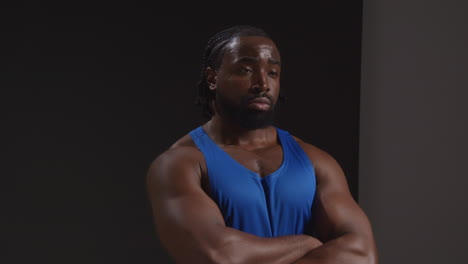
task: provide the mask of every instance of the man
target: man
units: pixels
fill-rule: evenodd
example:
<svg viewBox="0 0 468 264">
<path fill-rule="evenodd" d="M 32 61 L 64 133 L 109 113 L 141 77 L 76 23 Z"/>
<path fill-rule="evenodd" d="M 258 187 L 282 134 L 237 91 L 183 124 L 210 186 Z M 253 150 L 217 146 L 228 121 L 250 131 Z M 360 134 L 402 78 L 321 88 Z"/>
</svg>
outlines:
<svg viewBox="0 0 468 264">
<path fill-rule="evenodd" d="M 369 221 L 350 194 L 344 173 L 335 160 L 324 151 L 295 137 L 273 125 L 273 113 L 279 97 L 281 65 L 280 54 L 275 44 L 263 30 L 247 26 L 229 28 L 214 35 L 208 43 L 205 52 L 199 89 L 199 102 L 204 108 L 204 113 L 212 119 L 183 137 L 155 159 L 148 171 L 147 184 L 158 234 L 164 246 L 177 263 L 377 263 L 376 249 Z"/>
</svg>

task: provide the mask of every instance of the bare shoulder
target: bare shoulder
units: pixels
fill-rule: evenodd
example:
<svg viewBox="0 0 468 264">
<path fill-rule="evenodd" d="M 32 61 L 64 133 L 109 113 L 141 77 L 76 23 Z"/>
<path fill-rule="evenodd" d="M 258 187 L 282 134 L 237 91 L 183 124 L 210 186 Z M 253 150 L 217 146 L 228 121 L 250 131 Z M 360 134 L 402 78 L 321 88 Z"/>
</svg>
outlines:
<svg viewBox="0 0 468 264">
<path fill-rule="evenodd" d="M 166 150 L 160 154 L 154 159 L 149 167 L 147 175 L 147 184 L 156 187 L 158 186 L 167 188 L 174 184 L 193 183 L 199 184 L 203 173 L 205 169 L 205 162 L 202 154 L 188 134 L 187 134 L 173 144 Z"/>
<path fill-rule="evenodd" d="M 341 182 L 344 186 L 346 181 L 344 173 L 341 167 L 335 159 L 327 151 L 323 150 L 316 146 L 306 142 L 294 136 L 292 136 L 301 147 L 307 155 L 311 161 L 315 169 L 317 178 L 318 181 L 323 183 L 332 181 L 337 183 Z"/>
<path fill-rule="evenodd" d="M 321 163 L 325 161 L 330 158 L 333 159 L 330 154 L 316 146 L 312 144 L 306 142 L 299 138 L 295 136 L 291 135 L 295 141 L 299 144 L 304 151 L 309 157 L 314 165 L 315 167 L 316 163 Z"/>
</svg>

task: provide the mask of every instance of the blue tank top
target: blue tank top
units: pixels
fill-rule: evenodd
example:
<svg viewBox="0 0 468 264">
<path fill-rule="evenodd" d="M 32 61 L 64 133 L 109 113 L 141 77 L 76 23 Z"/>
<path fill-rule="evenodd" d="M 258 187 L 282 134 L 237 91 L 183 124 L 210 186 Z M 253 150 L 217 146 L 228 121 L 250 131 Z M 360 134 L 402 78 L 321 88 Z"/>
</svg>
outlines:
<svg viewBox="0 0 468 264">
<path fill-rule="evenodd" d="M 281 166 L 274 172 L 262 178 L 260 175 L 248 169 L 235 160 L 216 144 L 200 126 L 189 133 L 196 145 L 204 156 L 210 185 L 210 196 L 217 204 L 223 216 L 227 226 L 262 237 L 274 237 L 286 235 L 311 234 L 312 228 L 311 223 L 312 209 L 316 188 L 316 182 L 314 168 L 310 160 L 303 150 L 289 133 L 276 127 L 277 134 L 283 150 L 283 160 Z"/>
</svg>

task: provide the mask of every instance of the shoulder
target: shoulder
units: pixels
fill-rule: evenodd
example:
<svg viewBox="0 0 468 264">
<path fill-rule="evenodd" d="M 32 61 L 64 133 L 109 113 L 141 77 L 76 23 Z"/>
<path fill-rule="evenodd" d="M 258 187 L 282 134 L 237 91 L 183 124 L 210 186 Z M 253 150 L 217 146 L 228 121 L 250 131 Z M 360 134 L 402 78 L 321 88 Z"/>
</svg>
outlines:
<svg viewBox="0 0 468 264">
<path fill-rule="evenodd" d="M 147 177 L 148 183 L 155 182 L 164 185 L 169 182 L 178 181 L 195 182 L 199 183 L 205 167 L 203 154 L 201 152 L 196 146 L 191 137 L 187 134 L 175 142 L 166 150 L 157 156 L 151 163 L 148 170 Z"/>
<path fill-rule="evenodd" d="M 317 162 L 319 161 L 322 162 L 328 158 L 331 158 L 331 155 L 322 149 L 314 145 L 304 141 L 301 139 L 293 135 L 291 135 L 291 136 L 299 145 L 304 151 L 314 164 L 315 165 L 314 161 Z"/>
<path fill-rule="evenodd" d="M 199 159 L 203 156 L 200 151 L 196 146 L 191 137 L 187 134 L 178 140 L 174 143 L 166 150 L 156 157 L 152 164 L 157 163 L 166 163 L 170 164 L 175 163 L 180 164 L 191 163 Z"/>
<path fill-rule="evenodd" d="M 337 178 L 342 178 L 343 174 L 343 170 L 334 157 L 324 150 L 312 144 L 306 142 L 297 137 L 291 135 L 292 137 L 299 145 L 304 151 L 309 158 L 315 169 L 317 175 L 317 179 L 324 181 L 324 180 L 339 177 Z"/>
</svg>

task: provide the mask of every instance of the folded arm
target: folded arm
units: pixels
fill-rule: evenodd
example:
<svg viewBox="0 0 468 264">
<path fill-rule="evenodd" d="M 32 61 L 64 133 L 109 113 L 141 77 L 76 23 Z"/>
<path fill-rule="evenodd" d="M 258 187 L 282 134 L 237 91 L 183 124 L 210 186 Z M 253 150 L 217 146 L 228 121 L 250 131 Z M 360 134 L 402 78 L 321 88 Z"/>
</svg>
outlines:
<svg viewBox="0 0 468 264">
<path fill-rule="evenodd" d="M 295 263 L 300 264 L 308 263 L 313 264 L 318 263 L 322 264 L 333 263 L 361 264 L 365 263 L 372 264 L 377 264 L 377 252 L 369 220 L 362 210 L 354 200 L 350 194 L 348 185 L 343 171 L 335 159 L 325 152 L 313 146 L 302 142 L 302 146 L 310 158 L 315 167 L 317 182 L 317 190 L 314 208 L 314 220 L 317 236 L 325 244 L 310 251 Z"/>
<path fill-rule="evenodd" d="M 226 226 L 220 210 L 215 203 L 205 192 L 201 186 L 201 162 L 199 153 L 191 147 L 178 147 L 167 151 L 155 160 L 148 171 L 147 182 L 148 191 L 158 235 L 163 245 L 177 263 L 282 263 L 289 264 L 304 256 L 307 252 L 323 244 L 320 241 L 310 236 L 302 235 L 286 236 L 274 238 L 261 238 Z"/>
</svg>

